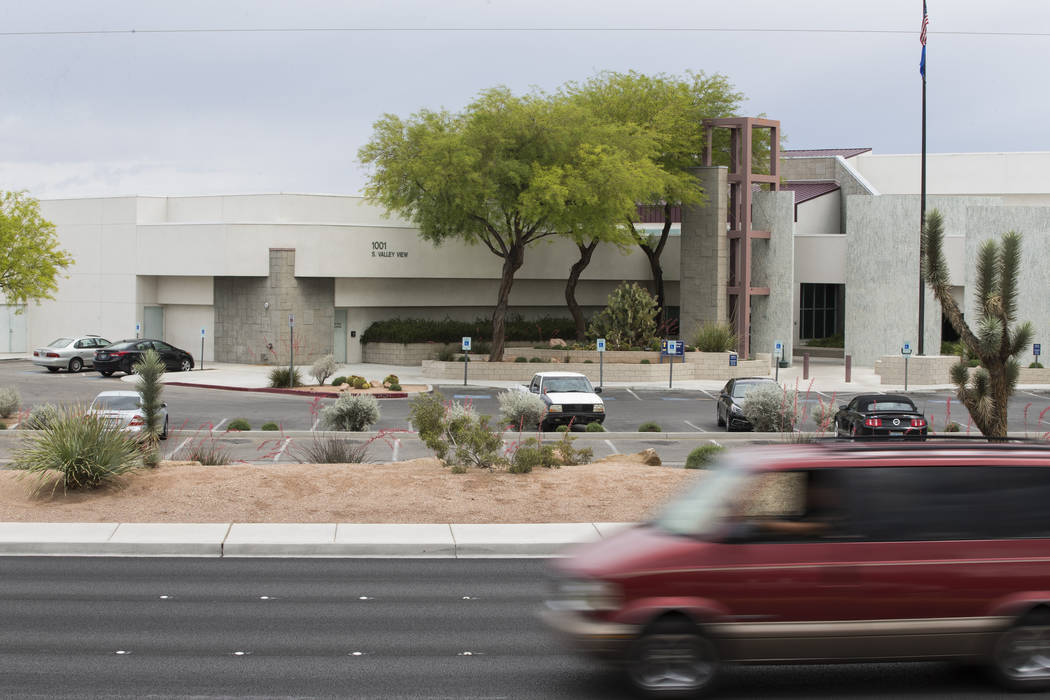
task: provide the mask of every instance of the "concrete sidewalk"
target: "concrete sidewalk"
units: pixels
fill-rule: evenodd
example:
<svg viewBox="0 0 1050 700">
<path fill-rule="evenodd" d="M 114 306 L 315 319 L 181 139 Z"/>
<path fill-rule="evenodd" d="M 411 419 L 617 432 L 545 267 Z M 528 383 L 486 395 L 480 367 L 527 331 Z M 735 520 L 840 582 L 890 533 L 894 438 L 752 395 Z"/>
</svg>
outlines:
<svg viewBox="0 0 1050 700">
<path fill-rule="evenodd" d="M 487 524 L 345 524 L 235 523 L 38 523 L 0 522 L 0 556 L 133 556 L 156 557 L 238 557 L 509 558 L 562 556 L 566 548 L 607 537 L 630 523 Z"/>
</svg>

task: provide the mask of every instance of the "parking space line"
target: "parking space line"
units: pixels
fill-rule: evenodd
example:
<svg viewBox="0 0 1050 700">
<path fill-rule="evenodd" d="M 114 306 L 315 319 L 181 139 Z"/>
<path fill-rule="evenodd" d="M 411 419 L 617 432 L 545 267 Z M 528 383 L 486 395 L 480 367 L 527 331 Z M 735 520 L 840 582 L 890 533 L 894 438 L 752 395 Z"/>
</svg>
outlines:
<svg viewBox="0 0 1050 700">
<path fill-rule="evenodd" d="M 708 441 L 719 447 L 722 447 L 721 442 L 720 444 L 717 440 L 711 439 Z"/>
<path fill-rule="evenodd" d="M 713 400 L 717 400 L 718 397 L 705 390 L 702 389 L 698 390 L 702 393 L 706 394 L 709 398 Z"/>
<path fill-rule="evenodd" d="M 310 430 L 312 431 L 316 431 L 318 425 L 321 419 L 321 416 L 319 412 L 317 419 L 314 422 Z"/>
<path fill-rule="evenodd" d="M 174 457 L 176 455 L 190 442 L 191 438 L 187 438 L 174 450 L 173 450 L 170 456 Z"/>
<path fill-rule="evenodd" d="M 609 440 L 605 440 L 604 442 L 606 443 L 611 450 L 613 455 L 614 454 L 619 454 L 614 444 Z"/>
<path fill-rule="evenodd" d="M 625 388 L 626 391 L 630 394 L 636 399 L 640 401 L 643 400 L 629 388 Z"/>
<path fill-rule="evenodd" d="M 225 419 L 220 420 L 218 424 L 214 425 L 211 429 L 211 432 L 215 432 L 219 431 L 223 424 L 227 422 L 228 418 L 223 418 Z"/>
<path fill-rule="evenodd" d="M 709 432 L 704 429 L 688 421 L 683 420 L 683 424 L 684 423 L 689 426 L 700 432 Z"/>
<path fill-rule="evenodd" d="M 293 438 L 286 438 L 280 448 L 275 455 L 273 461 L 275 463 L 277 463 L 279 459 L 283 454 L 285 450 L 290 443 Z"/>
<path fill-rule="evenodd" d="M 395 439 L 393 444 L 392 453 L 392 457 L 391 462 L 398 462 L 398 456 L 400 444 L 401 443 L 400 439 Z"/>
</svg>

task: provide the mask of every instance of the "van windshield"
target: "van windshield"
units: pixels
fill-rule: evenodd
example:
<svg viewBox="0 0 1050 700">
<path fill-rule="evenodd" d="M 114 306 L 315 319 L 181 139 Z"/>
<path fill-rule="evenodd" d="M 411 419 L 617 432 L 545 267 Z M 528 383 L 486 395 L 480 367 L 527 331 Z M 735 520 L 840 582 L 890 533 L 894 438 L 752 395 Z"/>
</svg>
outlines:
<svg viewBox="0 0 1050 700">
<path fill-rule="evenodd" d="M 673 534 L 695 537 L 708 537 L 716 534 L 729 511 L 733 497 L 749 474 L 748 470 L 734 465 L 732 458 L 723 458 L 712 467 L 692 486 L 668 503 L 652 522 L 654 526 Z"/>
</svg>

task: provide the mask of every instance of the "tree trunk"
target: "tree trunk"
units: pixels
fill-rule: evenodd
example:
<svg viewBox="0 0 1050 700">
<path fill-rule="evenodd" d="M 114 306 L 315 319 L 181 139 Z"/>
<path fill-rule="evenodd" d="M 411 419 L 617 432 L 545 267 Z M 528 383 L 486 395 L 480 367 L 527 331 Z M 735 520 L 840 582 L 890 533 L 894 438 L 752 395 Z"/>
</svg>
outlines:
<svg viewBox="0 0 1050 700">
<path fill-rule="evenodd" d="M 590 263 L 593 252 L 599 242 L 595 238 L 586 245 L 576 243 L 580 253 L 580 258 L 572 265 L 565 289 L 565 297 L 570 312 L 574 320 L 576 329 L 576 340 L 583 343 L 586 339 L 586 323 L 581 309 L 575 297 L 575 290 L 582 273 Z"/>
<path fill-rule="evenodd" d="M 516 271 L 522 266 L 524 259 L 524 244 L 515 241 L 511 246 L 504 258 L 501 281 L 498 294 L 497 304 L 493 312 L 492 321 L 493 333 L 489 362 L 502 362 L 505 348 L 505 322 L 510 293 Z"/>
<path fill-rule="evenodd" d="M 658 313 L 655 319 L 658 327 L 663 323 L 665 315 L 665 292 L 662 268 L 660 260 L 664 248 L 667 241 L 672 223 L 671 207 L 670 203 L 664 203 L 664 214 L 665 218 L 660 237 L 655 249 L 649 246 L 648 241 L 639 243 L 640 247 L 645 254 L 648 260 L 654 285 L 654 291 L 657 302 Z"/>
</svg>

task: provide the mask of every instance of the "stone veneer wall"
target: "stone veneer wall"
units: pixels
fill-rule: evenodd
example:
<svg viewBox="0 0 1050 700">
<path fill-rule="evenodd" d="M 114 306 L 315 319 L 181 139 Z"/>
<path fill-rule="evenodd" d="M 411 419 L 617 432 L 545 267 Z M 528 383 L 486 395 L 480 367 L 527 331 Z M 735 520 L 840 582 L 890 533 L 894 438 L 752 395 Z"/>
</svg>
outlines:
<svg viewBox="0 0 1050 700">
<path fill-rule="evenodd" d="M 751 340 L 752 356 L 758 351 L 773 353 L 775 341 L 784 344 L 784 359 L 790 363 L 793 356 L 792 347 L 795 334 L 793 318 L 794 302 L 794 193 L 789 191 L 779 192 L 756 192 L 753 196 L 753 229 L 771 231 L 771 238 L 767 240 L 757 239 L 752 242 L 752 287 L 769 287 L 769 296 L 751 296 Z"/>
<path fill-rule="evenodd" d="M 706 204 L 682 207 L 680 258 L 680 338 L 691 344 L 696 330 L 706 322 L 725 323 L 728 319 L 728 239 L 726 233 L 728 185 L 728 169 L 723 166 L 712 166 L 693 169 L 707 197 Z"/>
<path fill-rule="evenodd" d="M 289 361 L 291 342 L 288 323 L 289 314 L 294 316 L 294 339 L 295 363 L 299 365 L 310 364 L 319 357 L 331 353 L 333 348 L 334 298 L 334 280 L 330 278 L 296 278 L 295 273 L 295 249 L 270 249 L 270 273 L 268 278 L 252 277 L 214 277 L 215 336 L 215 359 L 220 362 L 284 364 Z"/>
<path fill-rule="evenodd" d="M 729 353 L 693 353 L 700 356 L 684 363 L 674 362 L 673 380 L 700 379 L 727 380 L 734 377 L 770 376 L 770 358 L 767 353 L 754 360 L 740 360 L 735 368 L 728 365 Z M 598 383 L 600 366 L 581 362 L 559 363 L 470 362 L 468 380 L 501 380 L 527 382 L 535 373 L 547 371 L 565 371 L 585 374 L 594 383 Z M 644 365 L 639 364 L 605 363 L 602 373 L 604 381 L 667 381 L 672 371 L 667 363 Z M 426 360 L 422 365 L 424 377 L 440 379 L 463 379 L 463 363 Z"/>
</svg>

